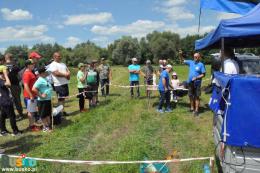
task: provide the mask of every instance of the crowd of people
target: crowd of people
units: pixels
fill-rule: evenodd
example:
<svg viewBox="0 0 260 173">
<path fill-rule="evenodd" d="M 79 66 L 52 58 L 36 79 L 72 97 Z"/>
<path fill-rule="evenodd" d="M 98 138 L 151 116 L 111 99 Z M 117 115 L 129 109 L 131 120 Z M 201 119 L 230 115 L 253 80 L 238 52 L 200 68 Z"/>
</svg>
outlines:
<svg viewBox="0 0 260 173">
<path fill-rule="evenodd" d="M 0 118 L 0 136 L 5 136 L 9 134 L 15 136 L 23 133 L 17 127 L 16 122 L 27 117 L 28 117 L 28 130 L 35 132 L 37 131 L 50 132 L 52 128 L 51 120 L 52 110 L 52 96 L 54 90 L 57 95 L 58 105 L 62 107 L 60 114 L 63 116 L 67 116 L 65 109 L 65 100 L 69 95 L 69 82 L 71 74 L 69 68 L 62 62 L 62 58 L 60 52 L 55 52 L 50 62 L 40 67 L 38 61 L 42 57 L 36 52 L 31 52 L 25 62 L 25 68 L 19 68 L 13 58 L 13 55 L 8 53 L 0 58 L 0 112 L 1 110 Z M 98 94 L 99 82 L 101 85 L 102 96 L 109 95 L 109 85 L 112 75 L 110 68 L 103 57 L 98 67 L 98 61 L 93 61 L 87 64 L 80 63 L 78 66 L 77 81 L 79 103 L 79 108 L 80 112 L 85 112 L 85 99 L 89 99 L 89 105 L 95 107 L 98 103 Z M 12 133 L 7 130 L 5 122 L 8 117 L 10 120 L 11 127 L 13 131 Z M 23 113 L 21 94 L 23 89 L 23 99 L 26 110 L 26 114 Z M 14 105 L 16 108 L 18 115 L 15 114 Z"/>
<path fill-rule="evenodd" d="M 52 103 L 53 91 L 56 91 L 58 104 L 62 108 L 61 111 L 62 116 L 67 116 L 65 109 L 65 101 L 69 94 L 69 84 L 71 73 L 68 67 L 62 62 L 62 58 L 60 52 L 55 52 L 51 60 L 43 66 L 39 66 L 40 53 L 35 52 L 31 52 L 25 62 L 25 68 L 19 68 L 14 61 L 12 54 L 6 53 L 0 60 L 0 107 L 1 111 L 0 122 L 1 137 L 10 134 L 6 127 L 5 121 L 9 116 L 13 136 L 23 133 L 17 127 L 16 122 L 24 118 L 22 103 L 20 95 L 23 88 L 23 98 L 26 109 L 26 114 L 28 118 L 28 130 L 35 132 L 36 131 L 50 132 L 52 129 L 51 117 L 52 119 Z M 154 68 L 150 60 L 147 60 L 143 69 L 138 63 L 138 58 L 132 58 L 132 64 L 128 66 L 130 86 L 130 92 L 131 98 L 135 97 L 134 91 L 136 88 L 136 98 L 140 98 L 140 76 L 143 76 L 146 88 L 146 95 L 148 96 L 151 88 L 159 90 L 160 98 L 157 110 L 159 113 L 172 112 L 171 104 L 170 103 L 171 99 L 177 102 L 177 89 L 183 85 L 179 80 L 176 72 L 173 71 L 172 65 L 167 64 L 167 60 L 159 60 L 159 65 L 158 70 Z M 90 107 L 94 107 L 99 104 L 98 93 L 99 87 L 103 96 L 109 96 L 110 83 L 112 79 L 112 70 L 104 58 L 99 61 L 93 60 L 87 64 L 79 63 L 78 67 L 77 77 L 76 75 L 78 92 L 77 96 L 79 100 L 79 112 L 86 112 Z M 200 62 L 201 55 L 198 53 L 194 53 L 194 60 L 181 60 L 189 66 L 189 76 L 187 81 L 188 85 L 190 101 L 190 110 L 194 115 L 198 115 L 199 111 L 199 98 L 201 94 L 201 82 L 206 72 L 204 64 Z M 15 115 L 14 105 L 19 115 Z M 156 80 L 159 76 L 158 86 L 157 87 Z M 86 99 L 88 102 L 86 105 Z"/>
<path fill-rule="evenodd" d="M 182 86 L 181 82 L 179 81 L 177 73 L 173 71 L 173 67 L 171 64 L 167 64 L 167 60 L 162 60 L 164 59 L 159 60 L 159 66 L 158 70 L 154 70 L 151 64 L 151 60 L 146 60 L 146 64 L 142 70 L 137 63 L 137 58 L 132 58 L 132 64 L 128 68 L 130 74 L 129 80 L 131 89 L 130 91 L 132 99 L 134 96 L 134 87 L 137 91 L 137 99 L 140 95 L 139 84 L 140 76 L 144 76 L 145 86 L 152 86 L 156 85 L 156 74 L 159 78 L 158 89 L 160 94 L 160 98 L 158 107 L 157 112 L 161 113 L 168 112 L 172 112 L 171 103 L 170 105 L 171 97 L 176 103 L 178 94 L 177 93 L 178 89 Z M 195 53 L 193 60 L 183 60 L 182 56 L 180 56 L 183 63 L 189 66 L 189 73 L 188 80 L 185 82 L 188 87 L 188 93 L 190 100 L 190 110 L 195 116 L 199 116 L 199 108 L 200 102 L 201 88 L 202 78 L 205 77 L 206 71 L 205 65 L 200 61 L 201 57 L 200 53 Z M 148 88 L 147 93 L 148 95 L 149 90 Z M 164 105 L 165 109 L 162 109 Z"/>
</svg>

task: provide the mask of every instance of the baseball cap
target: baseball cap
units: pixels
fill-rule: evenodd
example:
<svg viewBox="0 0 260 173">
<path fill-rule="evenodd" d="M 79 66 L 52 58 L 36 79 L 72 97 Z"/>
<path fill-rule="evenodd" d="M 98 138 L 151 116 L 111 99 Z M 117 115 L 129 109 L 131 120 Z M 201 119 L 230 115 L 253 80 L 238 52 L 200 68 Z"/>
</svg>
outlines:
<svg viewBox="0 0 260 173">
<path fill-rule="evenodd" d="M 79 63 L 78 66 L 78 68 L 80 68 L 86 65 L 82 63 Z"/>
<path fill-rule="evenodd" d="M 177 76 L 177 74 L 178 73 L 174 72 L 173 71 L 172 76 Z"/>
<path fill-rule="evenodd" d="M 42 57 L 36 52 L 34 51 L 29 54 L 29 58 L 34 59 L 40 59 Z"/>
<path fill-rule="evenodd" d="M 149 60 L 145 60 L 147 61 L 145 62 L 150 64 L 152 62 Z"/>
<path fill-rule="evenodd" d="M 134 62 L 138 61 L 137 58 L 132 58 L 132 61 L 136 61 Z"/>
<path fill-rule="evenodd" d="M 46 72 L 46 68 L 47 67 L 43 66 L 38 69 L 38 73 L 41 74 L 45 72 Z"/>
<path fill-rule="evenodd" d="M 25 66 L 31 65 L 34 64 L 33 60 L 31 59 L 29 59 L 25 61 Z"/>
<path fill-rule="evenodd" d="M 168 64 L 167 66 L 166 64 L 166 68 L 172 68 L 172 65 Z"/>
</svg>

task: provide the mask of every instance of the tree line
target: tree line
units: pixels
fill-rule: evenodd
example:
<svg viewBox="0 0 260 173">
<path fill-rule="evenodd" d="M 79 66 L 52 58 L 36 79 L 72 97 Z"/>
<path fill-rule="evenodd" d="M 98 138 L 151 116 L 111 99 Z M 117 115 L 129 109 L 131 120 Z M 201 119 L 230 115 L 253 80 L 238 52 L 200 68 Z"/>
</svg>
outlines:
<svg viewBox="0 0 260 173">
<path fill-rule="evenodd" d="M 107 46 L 107 48 L 103 48 L 98 46 L 94 43 L 90 41 L 83 42 L 77 45 L 73 48 L 66 48 L 56 43 L 54 44 L 46 44 L 42 43 L 36 44 L 31 48 L 26 45 L 10 46 L 6 49 L 5 53 L 9 53 L 13 54 L 15 59 L 20 66 L 24 66 L 24 62 L 28 56 L 28 52 L 35 51 L 39 52 L 43 57 L 40 61 L 41 64 L 45 64 L 52 58 L 52 54 L 57 51 L 61 52 L 64 61 L 67 65 L 72 66 L 76 66 L 80 62 L 86 63 L 94 59 L 106 58 L 111 65 L 122 65 L 126 66 L 131 62 L 131 58 L 135 57 L 139 59 L 140 64 L 142 64 L 148 59 L 152 61 L 153 63 L 157 63 L 159 59 L 166 59 L 173 64 L 179 64 L 179 51 L 181 50 L 186 58 L 190 59 L 195 51 L 194 46 L 195 40 L 199 39 L 203 37 L 203 35 L 188 35 L 182 39 L 179 34 L 167 31 L 163 32 L 154 31 L 154 32 L 148 34 L 140 39 L 134 38 L 130 36 L 123 36 Z M 209 64 L 211 61 L 210 54 L 215 53 L 219 50 L 202 50 L 203 59 L 204 63 Z M 240 53 L 247 52 L 255 53 L 256 55 L 260 54 L 260 48 L 256 49 L 245 49 L 239 50 Z"/>
</svg>

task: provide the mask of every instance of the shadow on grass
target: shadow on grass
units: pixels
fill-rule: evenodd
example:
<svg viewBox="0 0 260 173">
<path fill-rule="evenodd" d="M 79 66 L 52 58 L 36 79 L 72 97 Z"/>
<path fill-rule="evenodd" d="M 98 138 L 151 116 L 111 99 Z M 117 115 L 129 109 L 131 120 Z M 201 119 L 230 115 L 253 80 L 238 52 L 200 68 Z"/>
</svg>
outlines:
<svg viewBox="0 0 260 173">
<path fill-rule="evenodd" d="M 61 122 L 61 124 L 57 125 L 54 126 L 54 128 L 63 128 L 68 126 L 72 124 L 73 122 L 70 120 L 63 118 Z M 54 130 L 55 130 L 56 129 L 54 129 Z"/>
<path fill-rule="evenodd" d="M 18 139 L 14 139 L 14 140 L 6 142 L 6 143 L 1 144 L 1 147 L 5 148 L 6 151 L 4 152 L 7 154 L 12 154 L 27 153 L 31 151 L 29 150 L 32 150 L 42 144 L 43 144 L 41 140 L 41 142 L 33 142 L 37 139 L 42 137 L 42 135 L 30 135 L 26 136 L 23 136 Z"/>
<path fill-rule="evenodd" d="M 188 112 L 190 108 L 190 103 L 184 102 L 179 102 L 175 105 L 178 107 L 183 108 L 185 108 Z M 205 106 L 200 106 L 199 108 L 199 112 L 202 113 L 209 111 L 209 110 L 208 106 L 204 107 Z"/>
<path fill-rule="evenodd" d="M 108 94 L 110 95 L 105 97 L 108 97 L 113 96 L 111 97 L 116 96 L 121 96 L 121 94 L 117 93 L 111 93 L 113 94 Z M 101 95 L 101 97 L 102 97 L 102 96 Z"/>
<path fill-rule="evenodd" d="M 107 104 L 111 103 L 111 99 L 106 98 L 105 97 L 103 101 L 100 101 L 99 105 L 96 107 L 102 106 L 109 105 Z"/>
</svg>

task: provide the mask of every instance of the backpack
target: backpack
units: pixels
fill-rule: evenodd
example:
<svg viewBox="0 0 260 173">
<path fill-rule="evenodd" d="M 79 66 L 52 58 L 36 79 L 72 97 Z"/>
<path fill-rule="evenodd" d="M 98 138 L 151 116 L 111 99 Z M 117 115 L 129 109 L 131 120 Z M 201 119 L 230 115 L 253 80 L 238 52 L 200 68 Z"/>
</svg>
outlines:
<svg viewBox="0 0 260 173">
<path fill-rule="evenodd" d="M 97 72 L 93 70 L 89 70 L 88 72 L 87 79 L 87 84 L 96 84 L 97 82 Z"/>
</svg>

